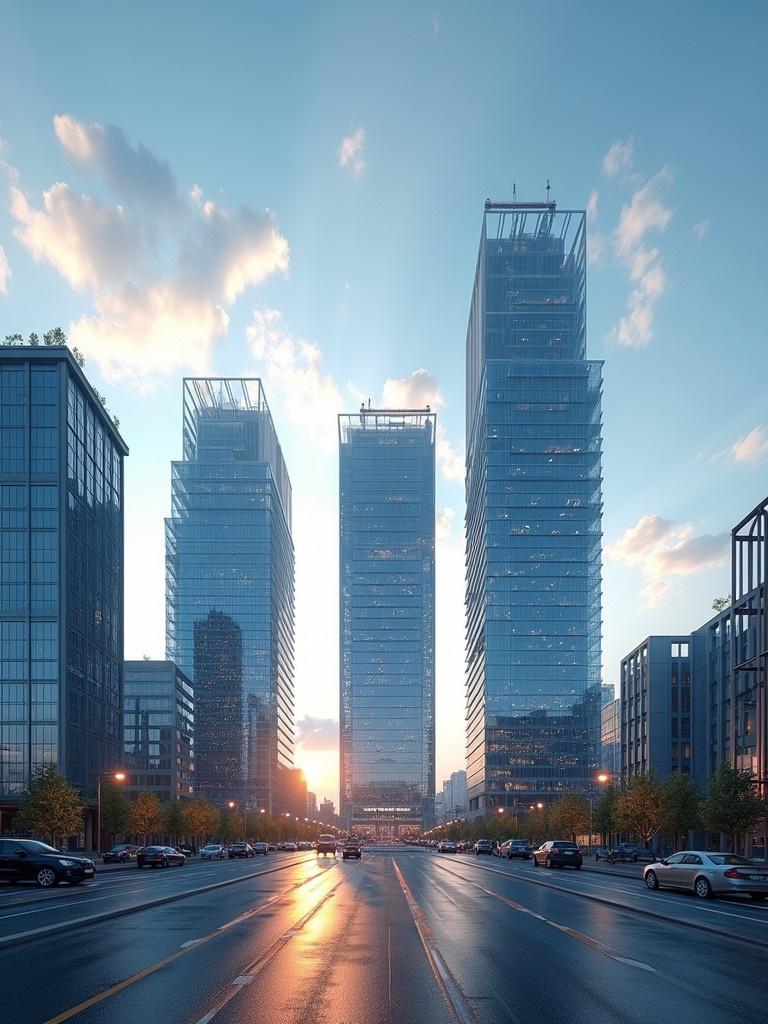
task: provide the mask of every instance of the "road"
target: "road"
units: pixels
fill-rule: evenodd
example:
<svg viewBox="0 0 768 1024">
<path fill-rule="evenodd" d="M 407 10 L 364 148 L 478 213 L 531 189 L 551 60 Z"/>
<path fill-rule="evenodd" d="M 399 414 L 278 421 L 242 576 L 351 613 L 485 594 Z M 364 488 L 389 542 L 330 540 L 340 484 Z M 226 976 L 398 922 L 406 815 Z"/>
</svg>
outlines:
<svg viewBox="0 0 768 1024">
<path fill-rule="evenodd" d="M 437 855 L 423 849 L 366 848 L 361 862 L 316 858 L 314 854 L 273 854 L 257 861 L 191 862 L 183 868 L 102 873 L 91 883 L 52 891 L 0 886 L 0 1018 L 4 1024 L 126 1024 L 148 1020 L 182 1024 L 242 1024 L 259 1021 L 283 1024 L 549 1024 L 690 1024 L 727 1024 L 763 1018 L 768 997 L 768 908 L 731 899 L 706 902 L 681 894 L 650 894 L 638 879 L 587 872 L 534 870 L 529 864 L 468 856 Z"/>
</svg>

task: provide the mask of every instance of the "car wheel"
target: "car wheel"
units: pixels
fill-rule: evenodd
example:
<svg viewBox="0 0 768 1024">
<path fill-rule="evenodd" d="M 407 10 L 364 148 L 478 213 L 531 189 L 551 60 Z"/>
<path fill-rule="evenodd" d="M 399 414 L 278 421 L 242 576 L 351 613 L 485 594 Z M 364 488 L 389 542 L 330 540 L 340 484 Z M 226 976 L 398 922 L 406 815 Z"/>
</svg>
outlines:
<svg viewBox="0 0 768 1024">
<path fill-rule="evenodd" d="M 532 867 L 536 868 L 537 866 L 538 868 L 538 862 L 535 856 L 533 857 L 532 858 Z"/>
<path fill-rule="evenodd" d="M 581 864 L 577 864 L 573 867 L 577 870 L 581 870 Z"/>
<path fill-rule="evenodd" d="M 36 881 L 38 886 L 45 888 L 56 886 L 59 881 L 59 879 L 55 871 L 49 867 L 44 867 L 39 869 L 36 875 Z"/>
<path fill-rule="evenodd" d="M 710 899 L 713 895 L 712 886 L 705 877 L 701 876 L 695 880 L 694 887 L 695 894 L 702 899 Z"/>
<path fill-rule="evenodd" d="M 545 868 L 550 869 L 552 868 L 552 864 L 550 858 L 547 856 L 545 860 Z"/>
<path fill-rule="evenodd" d="M 645 884 L 649 890 L 654 891 L 659 888 L 659 884 L 657 876 L 655 872 L 651 870 L 646 873 L 645 878 Z"/>
<path fill-rule="evenodd" d="M 749 893 L 750 897 L 752 901 L 760 902 L 764 901 L 768 898 L 768 894 L 758 893 Z"/>
<path fill-rule="evenodd" d="M 633 863 L 637 863 L 638 859 L 637 855 L 633 855 L 631 859 L 632 864 Z"/>
</svg>

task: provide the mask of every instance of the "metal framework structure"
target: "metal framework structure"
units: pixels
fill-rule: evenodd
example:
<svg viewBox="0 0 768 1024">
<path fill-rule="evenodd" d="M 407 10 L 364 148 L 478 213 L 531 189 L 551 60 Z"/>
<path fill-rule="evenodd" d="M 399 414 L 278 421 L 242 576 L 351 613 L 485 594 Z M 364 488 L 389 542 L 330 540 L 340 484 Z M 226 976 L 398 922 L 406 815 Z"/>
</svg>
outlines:
<svg viewBox="0 0 768 1024">
<path fill-rule="evenodd" d="M 361 403 L 360 412 L 352 414 L 338 414 L 339 440 L 343 443 L 346 439 L 348 431 L 358 429 L 392 431 L 424 427 L 431 423 L 433 436 L 435 428 L 436 414 L 430 410 L 429 405 L 422 409 L 388 409 L 372 408 Z"/>
<path fill-rule="evenodd" d="M 731 681 L 730 751 L 733 764 L 738 763 L 738 740 L 747 719 L 755 726 L 755 776 L 762 797 L 768 792 L 768 704 L 766 700 L 766 683 L 768 679 L 768 616 L 766 612 L 766 590 L 768 586 L 768 496 L 732 529 L 731 556 L 732 587 L 731 630 Z M 746 633 L 744 641 L 739 640 Z"/>
</svg>

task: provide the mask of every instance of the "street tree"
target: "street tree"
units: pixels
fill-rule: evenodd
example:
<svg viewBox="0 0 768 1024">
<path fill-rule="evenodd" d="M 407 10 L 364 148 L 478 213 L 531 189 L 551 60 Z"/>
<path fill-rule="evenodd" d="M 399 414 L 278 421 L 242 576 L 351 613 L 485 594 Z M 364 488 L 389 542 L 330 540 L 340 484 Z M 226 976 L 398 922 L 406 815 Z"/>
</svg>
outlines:
<svg viewBox="0 0 768 1024">
<path fill-rule="evenodd" d="M 614 785 L 609 785 L 601 794 L 594 808 L 593 815 L 593 827 L 600 836 L 602 844 L 611 844 L 612 836 L 616 829 L 616 807 L 619 794 L 619 789 Z"/>
<path fill-rule="evenodd" d="M 583 796 L 574 793 L 563 795 L 553 803 L 550 809 L 550 823 L 553 831 L 568 837 L 571 841 L 575 842 L 578 835 L 582 834 L 588 826 L 589 818 L 589 807 Z"/>
<path fill-rule="evenodd" d="M 114 841 L 114 837 L 119 834 L 123 835 L 131 831 L 132 823 L 132 807 L 131 802 L 120 789 L 119 787 L 113 784 L 106 784 L 102 786 L 101 805 L 101 830 Z"/>
<path fill-rule="evenodd" d="M 163 815 L 160 803 L 156 795 L 151 792 L 141 792 L 132 803 L 131 811 L 132 815 L 132 833 L 138 836 L 143 836 L 145 843 L 149 836 L 159 833 L 163 828 Z"/>
<path fill-rule="evenodd" d="M 738 769 L 724 761 L 710 778 L 709 793 L 703 802 L 703 815 L 705 826 L 712 831 L 719 831 L 725 834 L 734 851 L 740 837 L 755 827 L 768 813 L 766 801 L 760 798 L 755 781 L 748 770 Z"/>
<path fill-rule="evenodd" d="M 171 838 L 172 842 L 178 843 L 182 835 L 186 834 L 188 827 L 187 819 L 181 802 L 177 799 L 169 802 L 163 807 L 164 829 Z"/>
<path fill-rule="evenodd" d="M 662 827 L 664 820 L 664 808 L 662 788 L 653 772 L 632 776 L 626 788 L 617 799 L 615 816 L 618 829 L 627 831 L 638 835 L 646 847 Z"/>
<path fill-rule="evenodd" d="M 188 825 L 189 831 L 197 841 L 208 841 L 216 831 L 219 819 L 219 813 L 216 807 L 208 801 L 202 798 L 197 798 L 190 801 L 185 810 L 185 814 Z"/>
<path fill-rule="evenodd" d="M 663 816 L 662 831 L 671 838 L 676 849 L 685 844 L 687 833 L 701 826 L 701 795 L 698 788 L 688 775 L 673 771 L 662 783 L 662 794 Z"/>
<path fill-rule="evenodd" d="M 54 846 L 62 839 L 83 831 L 84 806 L 78 791 L 63 778 L 54 764 L 45 764 L 35 770 L 27 792 L 21 804 L 16 820 L 20 827 L 42 835 Z"/>
</svg>

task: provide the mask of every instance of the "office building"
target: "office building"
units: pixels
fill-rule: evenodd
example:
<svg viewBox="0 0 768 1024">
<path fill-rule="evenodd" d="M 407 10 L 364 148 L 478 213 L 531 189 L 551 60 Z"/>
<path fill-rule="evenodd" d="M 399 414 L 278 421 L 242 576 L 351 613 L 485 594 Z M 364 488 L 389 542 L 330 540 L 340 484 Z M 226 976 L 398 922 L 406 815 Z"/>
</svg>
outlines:
<svg viewBox="0 0 768 1024">
<path fill-rule="evenodd" d="M 0 347 L 0 809 L 11 813 L 25 791 L 35 768 L 51 762 L 92 803 L 99 775 L 122 767 L 123 555 L 123 460 L 129 452 L 103 403 L 66 346 L 34 347 Z"/>
<path fill-rule="evenodd" d="M 599 760 L 601 607 L 601 413 L 602 363 L 586 359 L 586 219 L 583 211 L 558 210 L 555 203 L 488 202 L 485 207 L 467 334 L 466 359 L 467 453 L 466 712 L 469 816 L 475 817 L 553 799 L 570 790 L 586 791 Z"/>
<path fill-rule="evenodd" d="M 172 516 L 166 521 L 167 655 L 193 683 L 195 695 L 195 791 L 223 807 L 230 799 L 250 810 L 282 811 L 282 787 L 294 761 L 294 553 L 291 530 L 291 485 L 264 392 L 259 379 L 187 378 L 183 384 L 183 459 L 172 464 Z"/>
<path fill-rule="evenodd" d="M 467 776 L 464 770 L 453 772 L 449 779 L 444 780 L 441 795 L 441 803 L 443 820 L 450 820 L 458 818 L 465 819 L 467 812 Z"/>
<path fill-rule="evenodd" d="M 327 824 L 336 824 L 335 804 L 328 798 L 324 798 L 320 804 L 318 817 L 321 821 Z"/>
<path fill-rule="evenodd" d="M 135 797 L 141 792 L 153 792 L 161 802 L 190 799 L 194 791 L 194 696 L 192 684 L 185 674 L 171 661 L 141 660 L 124 662 L 123 671 L 124 698 L 123 711 L 126 783 L 122 787 L 128 796 Z"/>
<path fill-rule="evenodd" d="M 432 822 L 435 789 L 434 676 L 435 582 L 435 415 L 428 410 L 380 410 L 361 407 L 359 414 L 339 416 L 340 448 L 340 767 L 341 817 L 344 828 L 383 836 L 422 831 Z"/>
<path fill-rule="evenodd" d="M 604 707 L 614 701 L 615 697 L 615 688 L 614 684 L 604 683 L 601 686 L 601 707 Z"/>
<path fill-rule="evenodd" d="M 621 699 L 615 699 L 608 703 L 604 704 L 601 710 L 601 752 L 600 767 L 601 771 L 608 774 L 613 783 L 620 781 L 621 775 Z"/>
</svg>

